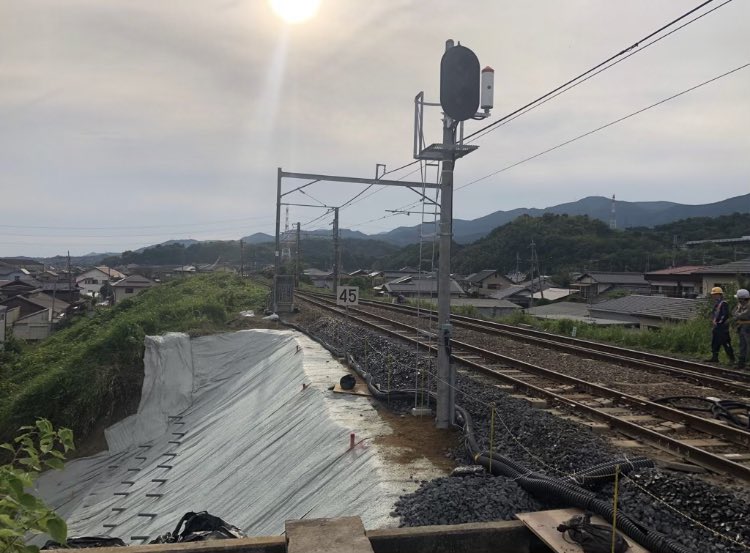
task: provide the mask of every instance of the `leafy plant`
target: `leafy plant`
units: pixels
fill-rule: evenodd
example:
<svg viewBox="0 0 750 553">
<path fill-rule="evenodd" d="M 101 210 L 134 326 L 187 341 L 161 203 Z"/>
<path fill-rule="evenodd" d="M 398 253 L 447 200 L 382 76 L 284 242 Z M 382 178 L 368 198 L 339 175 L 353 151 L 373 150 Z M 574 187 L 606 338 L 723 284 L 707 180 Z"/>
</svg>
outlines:
<svg viewBox="0 0 750 553">
<path fill-rule="evenodd" d="M 0 444 L 0 448 L 9 452 L 10 462 L 0 466 L 0 553 L 38 553 L 38 547 L 26 544 L 26 539 L 29 535 L 45 533 L 58 543 L 65 543 L 67 538 L 67 527 L 65 522 L 39 498 L 29 492 L 38 476 L 45 469 L 63 469 L 64 454 L 74 448 L 72 431 L 66 428 L 55 429 L 47 419 L 37 419 L 35 425 L 21 427 L 21 434 L 14 439 L 12 444 L 8 443 Z"/>
</svg>

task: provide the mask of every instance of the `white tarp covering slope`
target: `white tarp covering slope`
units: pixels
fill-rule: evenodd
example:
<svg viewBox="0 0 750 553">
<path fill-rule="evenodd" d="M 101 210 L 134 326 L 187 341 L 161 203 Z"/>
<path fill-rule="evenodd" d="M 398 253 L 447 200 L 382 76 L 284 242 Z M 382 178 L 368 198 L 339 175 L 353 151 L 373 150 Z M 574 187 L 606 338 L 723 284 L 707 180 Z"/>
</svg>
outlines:
<svg viewBox="0 0 750 553">
<path fill-rule="evenodd" d="M 303 364 L 304 352 L 310 350 L 310 339 L 304 338 L 304 349 L 292 331 L 253 330 L 191 339 L 181 333 L 147 338 L 143 393 L 138 413 L 110 428 L 106 434 L 111 452 L 70 462 L 63 472 L 49 472 L 40 481 L 40 492 L 67 521 L 71 535 L 107 534 L 138 543 L 172 529 L 184 512 L 206 510 L 245 530 L 249 535 L 280 534 L 286 519 L 360 515 L 368 528 L 385 525 L 393 501 L 403 486 L 399 476 L 385 475 L 375 447 L 348 448 L 349 429 L 331 419 L 330 393 L 321 385 L 301 387 L 310 381 Z"/>
</svg>

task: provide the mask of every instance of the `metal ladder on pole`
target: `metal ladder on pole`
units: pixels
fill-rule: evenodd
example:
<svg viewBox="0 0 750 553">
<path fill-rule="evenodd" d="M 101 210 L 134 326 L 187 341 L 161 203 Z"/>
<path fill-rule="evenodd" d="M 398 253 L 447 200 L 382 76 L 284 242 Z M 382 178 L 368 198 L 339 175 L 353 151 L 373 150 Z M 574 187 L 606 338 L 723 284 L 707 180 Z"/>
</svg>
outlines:
<svg viewBox="0 0 750 553">
<path fill-rule="evenodd" d="M 433 300 L 432 294 L 422 294 L 422 286 L 426 279 L 436 281 L 435 258 L 437 250 L 439 215 L 438 207 L 439 203 L 439 188 L 435 188 L 435 197 L 432 204 L 425 200 L 427 189 L 423 187 L 422 192 L 419 238 L 417 300 L 417 314 L 418 320 L 427 320 L 427 344 L 429 348 L 437 347 L 437 318 L 432 305 L 424 305 L 427 300 Z M 415 410 L 429 410 L 429 392 L 437 365 L 436 354 L 430 349 L 421 352 L 417 345 L 417 365 L 415 369 Z M 420 164 L 421 178 L 423 183 L 428 182 L 430 169 L 435 168 L 435 182 L 439 182 L 440 174 L 440 161 L 428 161 Z"/>
</svg>

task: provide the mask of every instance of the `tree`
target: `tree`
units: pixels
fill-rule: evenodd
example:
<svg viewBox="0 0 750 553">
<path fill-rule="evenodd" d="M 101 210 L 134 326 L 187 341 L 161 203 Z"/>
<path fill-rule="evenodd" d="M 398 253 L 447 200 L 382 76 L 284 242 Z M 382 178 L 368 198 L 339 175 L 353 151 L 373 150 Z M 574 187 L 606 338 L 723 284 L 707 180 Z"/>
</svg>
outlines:
<svg viewBox="0 0 750 553">
<path fill-rule="evenodd" d="M 64 453 L 74 449 L 72 430 L 65 428 L 55 429 L 47 419 L 38 419 L 34 425 L 21 427 L 21 434 L 14 439 L 13 444 L 6 443 L 0 444 L 0 449 L 8 451 L 9 462 L 0 466 L 0 553 L 38 553 L 38 547 L 25 544 L 25 540 L 29 535 L 45 533 L 58 543 L 65 543 L 67 538 L 67 527 L 65 521 L 61 518 L 40 499 L 29 492 L 43 469 L 63 469 Z"/>
</svg>

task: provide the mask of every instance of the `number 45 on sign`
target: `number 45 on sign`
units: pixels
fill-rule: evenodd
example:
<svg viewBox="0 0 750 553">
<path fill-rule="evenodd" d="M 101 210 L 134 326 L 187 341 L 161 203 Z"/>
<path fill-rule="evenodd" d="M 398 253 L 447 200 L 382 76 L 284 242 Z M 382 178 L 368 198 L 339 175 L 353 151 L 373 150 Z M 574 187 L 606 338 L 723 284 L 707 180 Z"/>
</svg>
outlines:
<svg viewBox="0 0 750 553">
<path fill-rule="evenodd" d="M 349 306 L 352 305 L 358 305 L 359 293 L 359 287 L 344 286 L 338 288 L 337 295 L 337 305 Z"/>
</svg>

